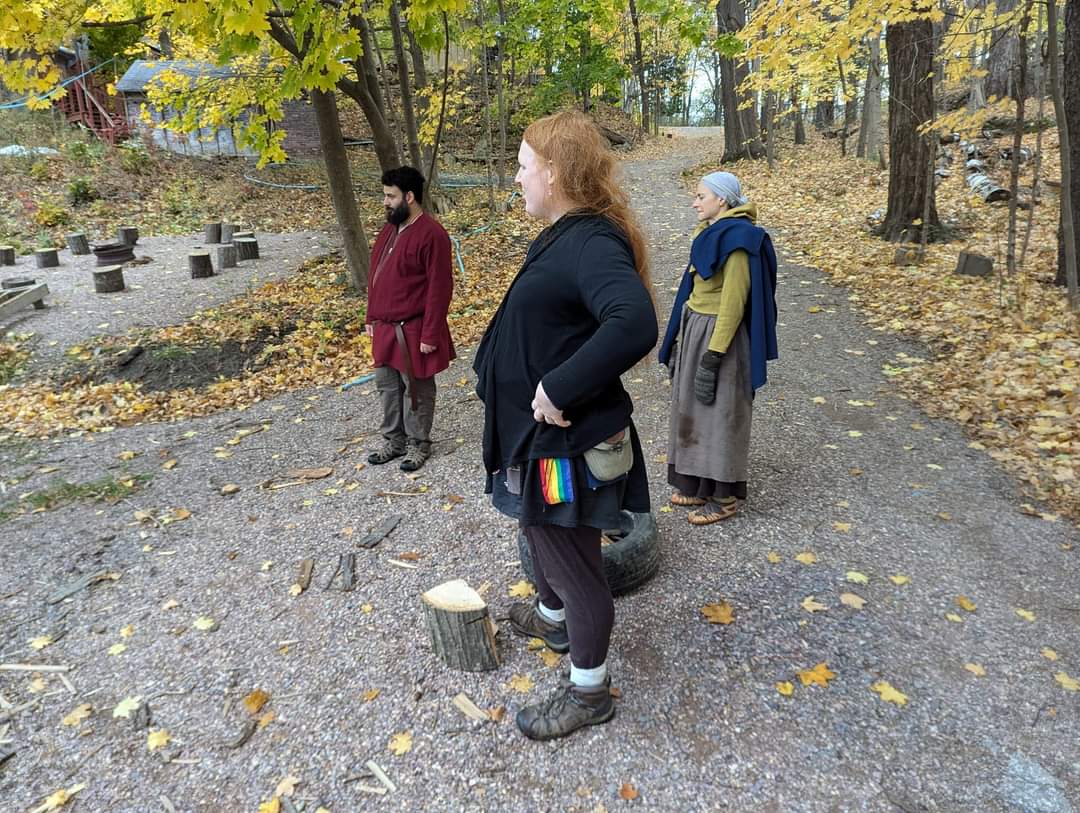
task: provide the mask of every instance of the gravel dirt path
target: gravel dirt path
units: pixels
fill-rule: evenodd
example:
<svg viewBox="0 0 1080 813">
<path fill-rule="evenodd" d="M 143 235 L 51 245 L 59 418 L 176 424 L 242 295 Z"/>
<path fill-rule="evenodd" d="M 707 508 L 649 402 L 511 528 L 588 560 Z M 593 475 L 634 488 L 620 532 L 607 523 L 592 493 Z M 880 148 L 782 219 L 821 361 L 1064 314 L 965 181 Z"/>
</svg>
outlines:
<svg viewBox="0 0 1080 813">
<path fill-rule="evenodd" d="M 298 392 L 213 418 L 4 447 L 4 477 L 24 478 L 8 494 L 131 472 L 152 476 L 144 488 L 116 505 L 82 502 L 0 524 L 0 661 L 69 665 L 70 692 L 55 674 L 0 672 L 0 748 L 16 751 L 0 768 L 0 809 L 27 811 L 58 788 L 86 784 L 67 809 L 91 811 L 255 811 L 290 774 L 300 780 L 290 800 L 297 810 L 479 810 L 1068 811 L 1080 809 L 1080 696 L 1054 677 L 1080 678 L 1080 534 L 1067 524 L 1024 515 L 1017 486 L 953 424 L 929 419 L 890 386 L 883 364 L 917 364 L 920 348 L 864 327 L 844 292 L 813 271 L 785 264 L 779 287 L 781 357 L 756 402 L 749 503 L 738 518 L 706 528 L 690 528 L 681 509 L 666 511 L 667 376 L 650 359 L 626 376 L 650 467 L 663 551 L 660 573 L 640 591 L 619 599 L 610 668 L 621 697 L 614 722 L 550 744 L 526 742 L 511 722 L 519 706 L 550 692 L 568 663 L 547 665 L 500 624 L 501 669 L 471 675 L 447 670 L 430 652 L 417 595 L 446 579 L 465 578 L 504 616 L 518 571 L 513 525 L 484 500 L 478 450 L 482 408 L 472 395 L 469 351 L 441 378 L 435 456 L 413 481 L 394 468 L 361 466 L 379 418 L 371 388 Z M 693 214 L 677 172 L 706 154 L 700 141 L 669 158 L 627 166 L 636 204 L 650 235 L 662 321 L 687 253 Z M 146 733 L 112 712 L 129 695 L 150 698 L 151 729 L 167 729 L 172 742 L 150 753 Z M 237 749 L 228 745 L 251 717 L 241 700 L 257 687 L 269 693 L 272 718 Z M 358 585 L 353 593 L 322 589 L 342 552 L 357 552 Z M 45 598 L 57 586 L 99 569 L 120 574 L 50 606 Z M 506 707 L 502 722 L 472 722 L 451 704 L 460 691 L 482 708 Z M 354 539 L 393 513 L 405 518 L 374 550 L 357 550 Z M 295 482 L 288 468 L 334 467 L 327 478 L 271 490 L 259 484 Z M 724 599 L 734 605 L 734 624 L 709 625 L 699 608 Z M 311 588 L 295 598 L 289 593 L 301 559 L 316 560 Z M 825 686 L 804 686 L 795 674 L 823 662 L 836 676 Z M 883 680 L 908 697 L 906 705 L 887 704 L 870 688 Z M 384 796 L 363 766 L 376 761 L 397 787 Z M 411 751 L 395 756 L 387 745 L 398 732 L 411 733 Z M 74 727 L 61 719 L 86 702 L 91 715 Z M 509 687 L 513 676 L 528 676 L 536 686 L 524 694 Z M 844 592 L 867 600 L 861 611 L 840 602 Z M 37 652 L 27 642 L 48 634 L 56 641 Z M 828 608 L 811 613 L 801 605 L 809 595 Z M 194 628 L 200 615 L 214 619 L 216 630 Z M 795 684 L 790 698 L 776 691 L 784 680 Z M 192 516 L 162 524 L 178 508 Z"/>
</svg>

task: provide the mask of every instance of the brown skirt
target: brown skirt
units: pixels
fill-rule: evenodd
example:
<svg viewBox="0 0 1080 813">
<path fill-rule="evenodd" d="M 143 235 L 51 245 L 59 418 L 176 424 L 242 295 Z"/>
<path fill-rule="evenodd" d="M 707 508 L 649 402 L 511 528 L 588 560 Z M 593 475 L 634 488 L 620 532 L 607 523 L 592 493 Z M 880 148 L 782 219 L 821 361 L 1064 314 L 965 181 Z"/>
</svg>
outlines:
<svg viewBox="0 0 1080 813">
<path fill-rule="evenodd" d="M 717 497 L 734 496 L 745 499 L 753 400 L 751 381 L 749 340 L 745 324 L 740 325 L 719 367 L 716 400 L 710 405 L 703 404 L 694 396 L 694 376 L 701 356 L 707 349 L 715 323 L 715 316 L 696 313 L 688 307 L 684 309 L 674 365 L 668 455 L 668 482 L 686 496 Z"/>
</svg>

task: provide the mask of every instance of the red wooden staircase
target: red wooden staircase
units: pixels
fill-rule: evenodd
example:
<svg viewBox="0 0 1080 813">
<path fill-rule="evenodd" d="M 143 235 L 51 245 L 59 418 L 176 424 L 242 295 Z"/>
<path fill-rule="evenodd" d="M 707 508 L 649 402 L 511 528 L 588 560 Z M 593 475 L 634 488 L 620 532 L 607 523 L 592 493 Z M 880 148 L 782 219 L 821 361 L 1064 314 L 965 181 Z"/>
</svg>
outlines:
<svg viewBox="0 0 1080 813">
<path fill-rule="evenodd" d="M 83 63 L 77 63 L 74 68 L 75 79 L 67 85 L 66 94 L 57 101 L 56 105 L 63 112 L 70 123 L 83 125 L 103 140 L 111 144 L 115 144 L 124 139 L 130 134 L 130 128 L 123 110 L 105 90 L 102 79 L 92 73 L 86 73 L 87 69 Z"/>
</svg>

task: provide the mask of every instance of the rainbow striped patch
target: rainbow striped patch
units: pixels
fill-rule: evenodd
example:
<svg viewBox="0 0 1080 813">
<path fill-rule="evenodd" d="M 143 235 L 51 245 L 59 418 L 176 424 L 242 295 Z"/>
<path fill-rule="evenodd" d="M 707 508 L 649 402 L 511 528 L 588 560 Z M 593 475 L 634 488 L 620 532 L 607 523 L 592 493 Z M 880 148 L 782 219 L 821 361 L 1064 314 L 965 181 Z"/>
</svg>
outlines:
<svg viewBox="0 0 1080 813">
<path fill-rule="evenodd" d="M 571 462 L 570 458 L 545 458 L 539 460 L 540 469 L 541 487 L 545 501 L 549 505 L 574 502 L 573 479 Z"/>
</svg>

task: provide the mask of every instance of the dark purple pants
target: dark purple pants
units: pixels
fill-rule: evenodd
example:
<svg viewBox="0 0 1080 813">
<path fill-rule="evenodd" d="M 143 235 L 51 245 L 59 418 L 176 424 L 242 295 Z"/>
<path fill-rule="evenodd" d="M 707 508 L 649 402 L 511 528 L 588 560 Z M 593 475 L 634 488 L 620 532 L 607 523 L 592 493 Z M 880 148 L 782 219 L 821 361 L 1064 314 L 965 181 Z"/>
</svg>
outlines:
<svg viewBox="0 0 1080 813">
<path fill-rule="evenodd" d="M 614 618 L 614 602 L 604 572 L 600 529 L 589 527 L 568 528 L 552 525 L 531 525 L 524 528 L 534 566 L 536 586 L 540 600 L 547 608 L 554 610 L 565 608 L 572 665 L 584 669 L 598 667 L 606 661 Z"/>
</svg>

